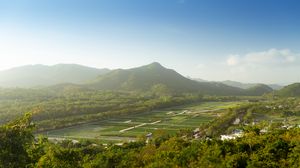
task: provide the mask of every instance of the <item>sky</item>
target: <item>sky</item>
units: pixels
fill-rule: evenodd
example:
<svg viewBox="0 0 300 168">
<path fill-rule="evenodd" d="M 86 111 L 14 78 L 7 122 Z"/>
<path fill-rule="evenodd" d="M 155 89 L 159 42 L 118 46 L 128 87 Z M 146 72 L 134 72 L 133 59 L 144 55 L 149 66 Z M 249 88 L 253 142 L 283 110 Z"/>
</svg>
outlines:
<svg viewBox="0 0 300 168">
<path fill-rule="evenodd" d="M 174 69 L 183 75 L 201 79 L 217 81 L 224 80 L 233 80 L 243 82 L 277 83 L 286 84 L 300 81 L 300 1 L 296 0 L 0 0 L 0 70 L 28 64 L 39 64 L 52 65 L 60 63 L 75 63 L 100 68 L 131 68 L 159 61 L 164 66 Z"/>
</svg>

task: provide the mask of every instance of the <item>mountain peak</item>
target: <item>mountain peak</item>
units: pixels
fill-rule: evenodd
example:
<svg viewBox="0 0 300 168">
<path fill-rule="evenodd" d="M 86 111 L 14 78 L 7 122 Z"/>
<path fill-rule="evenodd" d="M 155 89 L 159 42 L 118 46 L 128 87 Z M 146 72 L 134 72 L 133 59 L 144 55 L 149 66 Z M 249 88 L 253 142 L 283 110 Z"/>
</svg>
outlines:
<svg viewBox="0 0 300 168">
<path fill-rule="evenodd" d="M 158 62 L 153 62 L 148 65 L 150 65 L 163 66 Z"/>
<path fill-rule="evenodd" d="M 165 67 L 163 67 L 160 63 L 156 62 L 154 62 L 148 65 L 146 65 L 146 67 L 151 68 L 164 68 L 165 69 Z"/>
</svg>

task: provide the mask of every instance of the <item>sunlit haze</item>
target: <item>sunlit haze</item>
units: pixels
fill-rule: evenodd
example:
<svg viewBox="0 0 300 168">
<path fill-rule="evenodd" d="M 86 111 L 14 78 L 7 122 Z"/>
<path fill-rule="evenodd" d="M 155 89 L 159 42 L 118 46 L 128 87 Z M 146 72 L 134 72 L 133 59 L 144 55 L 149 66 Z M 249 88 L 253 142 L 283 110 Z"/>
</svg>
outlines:
<svg viewBox="0 0 300 168">
<path fill-rule="evenodd" d="M 32 0 L 28 1 L 18 0 L 11 1 L 7 0 L 0 0 L 0 70 L 28 64 L 40 64 L 51 65 L 61 63 L 73 63 L 100 68 L 130 68 L 148 64 L 155 61 L 160 62 L 163 66 L 174 69 L 183 75 L 208 80 L 234 80 L 242 82 L 257 82 L 285 84 L 300 81 L 300 51 L 299 47 L 300 41 L 300 9 L 300 3 L 295 0 L 280 1 L 276 0 L 254 0 L 250 1 L 232 0 L 227 1 L 219 0 L 112 0 L 80 0 L 76 1 L 62 0 Z"/>
</svg>

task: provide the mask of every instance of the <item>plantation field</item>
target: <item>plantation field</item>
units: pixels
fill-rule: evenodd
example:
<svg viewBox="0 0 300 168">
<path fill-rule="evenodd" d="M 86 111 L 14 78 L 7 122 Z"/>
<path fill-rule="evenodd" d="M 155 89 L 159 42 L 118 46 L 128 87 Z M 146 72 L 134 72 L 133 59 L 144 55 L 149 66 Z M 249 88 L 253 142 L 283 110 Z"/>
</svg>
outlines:
<svg viewBox="0 0 300 168">
<path fill-rule="evenodd" d="M 202 124 L 211 121 L 219 116 L 224 113 L 225 109 L 231 108 L 242 104 L 244 102 L 203 102 L 203 103 L 177 107 L 154 111 L 132 115 L 116 117 L 105 120 L 72 127 L 54 130 L 42 133 L 50 138 L 83 139 L 96 139 L 106 141 L 131 141 L 137 139 L 138 137 L 147 135 L 148 133 L 152 133 L 156 130 L 163 130 L 171 134 L 175 134 L 177 132 L 182 129 L 190 129 L 192 130 L 198 127 Z"/>
</svg>

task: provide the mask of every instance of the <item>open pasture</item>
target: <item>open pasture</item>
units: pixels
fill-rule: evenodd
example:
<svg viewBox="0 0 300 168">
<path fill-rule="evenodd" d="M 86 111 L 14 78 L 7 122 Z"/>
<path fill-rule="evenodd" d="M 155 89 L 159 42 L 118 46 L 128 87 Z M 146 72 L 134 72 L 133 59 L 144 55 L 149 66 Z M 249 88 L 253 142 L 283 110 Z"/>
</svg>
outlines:
<svg viewBox="0 0 300 168">
<path fill-rule="evenodd" d="M 146 134 L 154 132 L 156 130 L 163 130 L 171 134 L 175 133 L 182 129 L 190 129 L 192 130 L 200 126 L 201 124 L 206 123 L 214 119 L 224 112 L 224 110 L 233 107 L 238 106 L 244 102 L 204 102 L 202 103 L 185 106 L 182 106 L 159 110 L 137 114 L 125 116 L 121 116 L 112 118 L 105 120 L 81 125 L 50 131 L 43 133 L 44 134 L 51 138 L 82 139 L 97 139 L 107 141 L 130 141 L 135 139 L 140 136 L 145 136 Z"/>
</svg>

